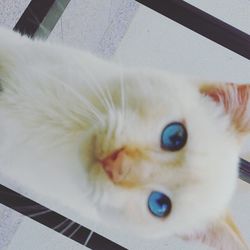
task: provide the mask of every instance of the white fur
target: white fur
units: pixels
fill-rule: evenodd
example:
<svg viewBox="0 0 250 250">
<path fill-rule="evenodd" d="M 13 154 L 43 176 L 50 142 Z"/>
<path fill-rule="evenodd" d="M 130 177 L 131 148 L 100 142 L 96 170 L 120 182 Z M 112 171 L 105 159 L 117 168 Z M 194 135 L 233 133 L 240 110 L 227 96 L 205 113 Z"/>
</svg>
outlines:
<svg viewBox="0 0 250 250">
<path fill-rule="evenodd" d="M 228 205 L 236 185 L 238 156 L 240 148 L 236 135 L 231 128 L 229 120 L 220 107 L 215 104 L 207 97 L 201 95 L 196 84 L 187 79 L 170 75 L 165 72 L 146 69 L 125 69 L 84 52 L 39 41 L 32 41 L 1 28 L 0 33 L 0 77 L 3 90 L 0 94 L 0 170 L 3 175 L 11 177 L 19 183 L 28 187 L 38 196 L 44 195 L 76 210 L 84 216 L 88 215 L 94 211 L 100 220 L 119 228 L 135 231 L 141 235 L 149 235 L 158 237 L 186 233 L 203 226 L 220 216 Z M 96 157 L 102 156 L 124 145 L 135 147 L 147 152 L 148 160 L 143 160 L 133 167 L 138 168 L 143 177 L 139 186 L 132 188 L 121 187 L 112 183 L 96 161 Z M 181 152 L 167 152 L 160 149 L 160 135 L 163 128 L 170 122 L 184 120 L 187 125 L 188 143 Z M 147 198 L 152 190 L 161 190 L 171 197 L 173 206 L 171 214 L 166 219 L 159 219 L 152 216 L 147 209 Z M 178 160 L 183 159 L 177 166 L 171 166 L 170 162 Z"/>
</svg>

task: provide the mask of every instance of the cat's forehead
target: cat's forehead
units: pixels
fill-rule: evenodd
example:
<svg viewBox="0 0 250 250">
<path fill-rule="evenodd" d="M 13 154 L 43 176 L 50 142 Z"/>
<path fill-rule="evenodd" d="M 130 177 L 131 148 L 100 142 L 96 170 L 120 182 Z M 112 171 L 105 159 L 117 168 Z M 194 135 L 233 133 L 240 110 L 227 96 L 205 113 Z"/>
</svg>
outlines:
<svg viewBox="0 0 250 250">
<path fill-rule="evenodd" d="M 127 93 L 131 99 L 132 104 L 136 105 L 142 109 L 147 115 L 161 116 L 165 114 L 168 115 L 179 116 L 184 115 L 185 112 L 197 106 L 197 102 L 199 102 L 200 96 L 198 93 L 198 89 L 190 79 L 173 76 L 163 71 L 150 71 L 142 70 L 135 72 L 129 73 L 126 80 L 126 89 Z"/>
<path fill-rule="evenodd" d="M 167 100 L 171 101 L 176 99 L 176 98 L 184 100 L 183 96 L 190 96 L 190 97 L 194 95 L 194 93 L 198 94 L 198 90 L 192 80 L 186 77 L 183 77 L 170 74 L 168 72 L 162 71 L 152 70 L 148 70 L 144 69 L 144 70 L 133 71 L 128 73 L 126 77 L 127 84 L 129 87 L 139 91 L 143 94 L 149 97 L 156 97 Z M 136 90 L 135 93 L 139 93 Z"/>
</svg>

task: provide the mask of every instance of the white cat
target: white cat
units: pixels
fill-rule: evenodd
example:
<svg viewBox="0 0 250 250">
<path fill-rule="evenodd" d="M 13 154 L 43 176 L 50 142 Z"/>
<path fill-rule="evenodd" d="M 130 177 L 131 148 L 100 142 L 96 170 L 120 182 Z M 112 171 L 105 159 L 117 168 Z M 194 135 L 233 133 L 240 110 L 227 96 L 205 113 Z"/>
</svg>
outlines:
<svg viewBox="0 0 250 250">
<path fill-rule="evenodd" d="M 81 208 L 82 213 L 96 212 L 101 220 L 105 221 L 110 225 L 145 236 L 158 237 L 177 235 L 187 239 L 197 239 L 218 249 L 231 250 L 248 249 L 226 210 L 235 188 L 238 174 L 238 162 L 242 136 L 250 130 L 248 113 L 250 87 L 246 85 L 196 83 L 188 79 L 171 75 L 166 72 L 148 69 L 128 69 L 95 57 L 85 52 L 40 41 L 33 41 L 16 33 L 0 28 L 0 79 L 1 83 L 0 102 L 0 170 L 2 174 L 12 178 L 21 184 L 31 186 L 38 195 L 43 189 L 43 195 L 57 199 L 68 206 Z M 89 204 L 87 209 L 86 200 Z"/>
</svg>

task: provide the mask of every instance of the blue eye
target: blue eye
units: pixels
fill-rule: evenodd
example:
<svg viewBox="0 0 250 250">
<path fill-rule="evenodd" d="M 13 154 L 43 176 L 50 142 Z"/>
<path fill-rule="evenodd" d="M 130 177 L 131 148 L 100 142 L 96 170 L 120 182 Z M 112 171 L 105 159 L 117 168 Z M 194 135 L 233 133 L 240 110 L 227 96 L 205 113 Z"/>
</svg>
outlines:
<svg viewBox="0 0 250 250">
<path fill-rule="evenodd" d="M 184 147 L 187 141 L 187 132 L 185 127 L 182 123 L 174 122 L 169 124 L 163 129 L 161 136 L 161 148 L 165 150 L 174 151 L 180 150 L 180 149 Z"/>
<path fill-rule="evenodd" d="M 171 209 L 171 203 L 170 199 L 166 195 L 162 193 L 157 191 L 153 191 L 149 196 L 148 201 L 148 206 L 149 210 L 154 216 L 162 218 L 163 217 L 165 217 L 170 213 Z"/>
</svg>

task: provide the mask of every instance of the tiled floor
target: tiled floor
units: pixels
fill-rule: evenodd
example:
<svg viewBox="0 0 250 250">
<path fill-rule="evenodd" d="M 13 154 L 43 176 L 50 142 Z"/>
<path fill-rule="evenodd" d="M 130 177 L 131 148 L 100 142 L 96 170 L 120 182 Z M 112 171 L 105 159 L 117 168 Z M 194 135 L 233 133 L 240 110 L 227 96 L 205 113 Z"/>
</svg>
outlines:
<svg viewBox="0 0 250 250">
<path fill-rule="evenodd" d="M 69 4 L 60 20 L 52 32 L 49 38 L 50 41 L 59 41 L 72 46 L 85 49 L 102 56 L 107 57 L 112 56 L 127 30 L 131 20 L 135 14 L 139 4 L 132 0 L 109 0 L 105 1 L 79 0 L 72 0 Z"/>
<path fill-rule="evenodd" d="M 247 82 L 250 78 L 249 61 L 242 57 L 186 28 L 156 13 L 148 8 L 141 6 L 138 11 L 129 28 L 116 53 L 118 60 L 121 58 L 124 64 L 135 65 L 140 65 L 161 68 L 181 74 L 195 76 L 207 79 L 233 82 Z M 249 2 L 246 6 L 250 5 Z M 250 23 L 249 17 L 248 22 Z"/>
<path fill-rule="evenodd" d="M 250 64 L 246 59 L 210 41 L 143 6 L 132 0 L 72 0 L 49 37 L 49 41 L 58 41 L 69 45 L 86 49 L 102 56 L 111 58 L 124 64 L 135 65 L 142 65 L 170 70 L 178 73 L 201 77 L 209 79 L 242 82 L 250 81 Z M 0 249 L 16 250 L 45 249 L 54 250 L 83 249 L 85 248 L 34 222 L 0 206 Z M 225 21 L 246 32 L 250 33 L 250 0 L 233 0 L 227 1 L 203 0 L 205 1 L 187 0 L 192 4 Z M 86 221 L 85 225 L 91 227 L 98 232 L 133 250 L 163 250 L 167 249 L 186 250 L 204 250 L 208 248 L 195 243 L 187 244 L 175 238 L 165 239 L 161 241 L 141 240 L 131 236 L 120 234 Z M 233 213 L 248 242 L 250 242 L 249 226 L 250 222 L 249 216 L 250 208 L 250 185 L 239 181 L 239 187 L 232 203 Z M 12 28 L 29 2 L 25 0 L 14 1 L 9 0 L 0 0 L 0 24 Z M 71 211 L 65 211 L 66 215 Z"/>
<path fill-rule="evenodd" d="M 24 217 L 13 238 L 8 246 L 7 250 L 31 250 L 35 249 L 48 250 L 85 250 L 89 249 L 77 243 L 57 233 L 38 223 L 36 223 L 32 220 L 26 217 Z"/>
<path fill-rule="evenodd" d="M 32 0 L 20 0 L 16 1 L 8 0 L 1 0 L 0 3 L 0 24 L 1 26 L 5 26 L 11 28 L 13 28 L 20 17 L 30 2 Z"/>
<path fill-rule="evenodd" d="M 249 34 L 250 32 L 249 16 L 250 10 L 250 5 L 249 0 L 233 0 L 227 1 L 205 0 L 201 1 L 197 0 L 186 0 L 186 2 L 190 3 L 190 4 L 195 6 L 212 15 L 229 24 Z"/>
</svg>

